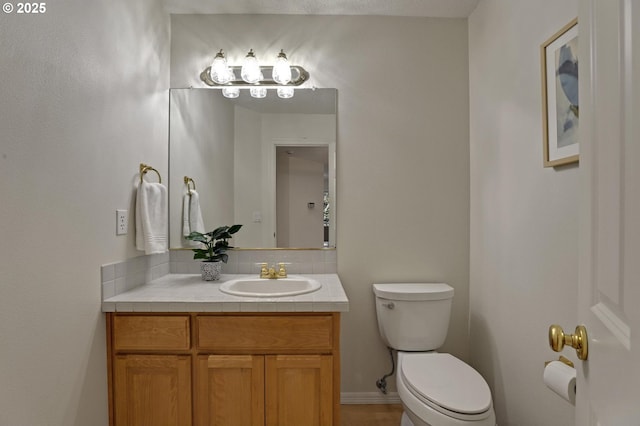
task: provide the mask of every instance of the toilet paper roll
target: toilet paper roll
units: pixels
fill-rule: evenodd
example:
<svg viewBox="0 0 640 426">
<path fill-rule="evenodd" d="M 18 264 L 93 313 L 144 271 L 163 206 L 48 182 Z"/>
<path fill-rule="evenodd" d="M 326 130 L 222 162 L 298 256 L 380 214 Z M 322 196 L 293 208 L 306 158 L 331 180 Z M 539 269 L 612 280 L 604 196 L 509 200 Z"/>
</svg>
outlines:
<svg viewBox="0 0 640 426">
<path fill-rule="evenodd" d="M 557 394 L 575 406 L 576 386 L 576 370 L 560 361 L 552 361 L 545 367 L 543 376 L 544 384 Z"/>
</svg>

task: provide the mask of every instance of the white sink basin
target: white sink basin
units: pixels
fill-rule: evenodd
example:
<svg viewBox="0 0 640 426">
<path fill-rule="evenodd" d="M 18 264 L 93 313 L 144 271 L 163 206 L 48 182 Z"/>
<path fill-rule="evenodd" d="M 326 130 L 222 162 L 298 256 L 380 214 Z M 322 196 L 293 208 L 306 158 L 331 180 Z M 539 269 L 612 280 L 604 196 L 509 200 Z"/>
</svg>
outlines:
<svg viewBox="0 0 640 426">
<path fill-rule="evenodd" d="M 321 284 L 319 281 L 299 276 L 289 276 L 288 278 L 272 279 L 250 278 L 241 278 L 235 279 L 222 283 L 220 287 L 220 291 L 232 295 L 250 297 L 276 297 L 291 296 L 314 292 L 321 288 Z"/>
</svg>

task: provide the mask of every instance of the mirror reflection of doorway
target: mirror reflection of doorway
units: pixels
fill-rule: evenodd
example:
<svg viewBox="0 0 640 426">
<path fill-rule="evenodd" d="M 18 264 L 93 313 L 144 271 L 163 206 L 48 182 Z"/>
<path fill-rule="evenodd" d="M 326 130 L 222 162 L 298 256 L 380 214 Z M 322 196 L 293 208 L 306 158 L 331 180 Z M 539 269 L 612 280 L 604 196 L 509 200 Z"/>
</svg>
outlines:
<svg viewBox="0 0 640 426">
<path fill-rule="evenodd" d="M 276 147 L 276 235 L 277 247 L 295 248 L 300 247 L 326 247 L 329 242 L 329 222 L 326 220 L 330 206 L 326 205 L 327 201 L 325 194 L 329 189 L 329 155 L 327 146 L 296 146 L 288 145 Z"/>
</svg>

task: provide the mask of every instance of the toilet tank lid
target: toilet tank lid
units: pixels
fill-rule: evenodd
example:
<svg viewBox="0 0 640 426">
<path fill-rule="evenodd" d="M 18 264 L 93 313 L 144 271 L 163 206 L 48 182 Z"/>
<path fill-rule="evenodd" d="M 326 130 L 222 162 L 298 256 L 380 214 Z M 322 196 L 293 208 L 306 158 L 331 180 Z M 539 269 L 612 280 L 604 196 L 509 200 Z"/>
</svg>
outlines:
<svg viewBox="0 0 640 426">
<path fill-rule="evenodd" d="M 428 300 L 440 300 L 452 298 L 454 294 L 454 289 L 447 284 L 443 283 L 377 283 L 372 286 L 375 295 L 381 298 L 393 300 L 419 301 Z"/>
</svg>

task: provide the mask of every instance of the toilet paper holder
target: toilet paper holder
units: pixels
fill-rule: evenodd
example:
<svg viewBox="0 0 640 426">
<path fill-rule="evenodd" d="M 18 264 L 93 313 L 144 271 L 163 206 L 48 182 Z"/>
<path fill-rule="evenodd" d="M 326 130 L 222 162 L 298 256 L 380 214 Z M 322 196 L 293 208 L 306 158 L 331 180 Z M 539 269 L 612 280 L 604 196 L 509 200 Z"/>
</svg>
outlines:
<svg viewBox="0 0 640 426">
<path fill-rule="evenodd" d="M 565 357 L 561 355 L 560 356 L 558 360 L 559 361 L 567 365 L 572 368 L 575 368 L 574 364 L 572 361 Z M 545 367 L 550 363 L 554 361 L 546 361 L 545 363 Z"/>
</svg>

